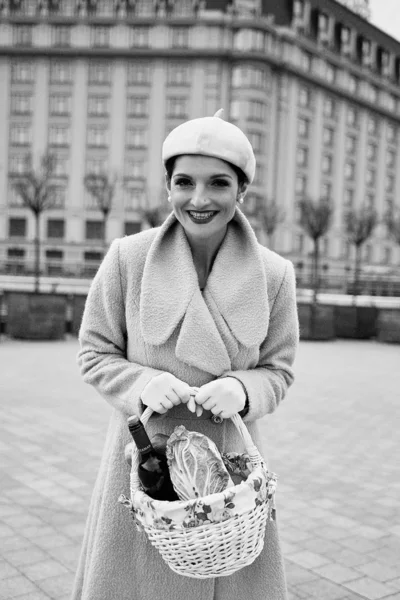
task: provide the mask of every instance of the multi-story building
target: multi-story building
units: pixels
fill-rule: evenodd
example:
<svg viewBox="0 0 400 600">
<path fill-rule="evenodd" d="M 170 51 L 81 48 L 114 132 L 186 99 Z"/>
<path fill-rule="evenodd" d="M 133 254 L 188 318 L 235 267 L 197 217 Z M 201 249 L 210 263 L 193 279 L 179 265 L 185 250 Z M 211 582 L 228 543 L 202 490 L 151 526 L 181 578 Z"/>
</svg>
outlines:
<svg viewBox="0 0 400 600">
<path fill-rule="evenodd" d="M 332 269 L 345 267 L 349 258 L 349 246 L 344 237 L 343 216 L 347 207 L 372 206 L 382 216 L 388 202 L 400 202 L 400 43 L 334 0 L 58 0 L 12 0 L 0 2 L 0 264 L 28 264 L 33 255 L 34 219 L 13 190 L 12 179 L 24 170 L 26 154 L 31 153 L 36 161 L 48 147 L 58 158 L 53 180 L 56 205 L 41 216 L 43 264 L 61 265 L 66 269 L 101 259 L 105 241 L 141 230 L 140 207 L 156 207 L 164 196 L 164 174 L 160 158 L 162 141 L 171 129 L 186 119 L 212 114 L 223 106 L 226 118 L 242 127 L 252 142 L 258 163 L 256 179 L 246 200 L 249 215 L 256 198 L 275 199 L 284 210 L 285 218 L 274 235 L 274 248 L 298 264 L 307 261 L 311 245 L 298 225 L 298 200 L 305 194 L 315 198 L 330 195 L 335 205 L 334 222 L 322 245 L 324 260 Z M 119 175 L 113 206 L 104 234 L 101 213 L 83 186 L 85 173 L 104 171 Z M 365 262 L 377 265 L 400 265 L 400 252 L 379 226 L 365 248 Z"/>
</svg>

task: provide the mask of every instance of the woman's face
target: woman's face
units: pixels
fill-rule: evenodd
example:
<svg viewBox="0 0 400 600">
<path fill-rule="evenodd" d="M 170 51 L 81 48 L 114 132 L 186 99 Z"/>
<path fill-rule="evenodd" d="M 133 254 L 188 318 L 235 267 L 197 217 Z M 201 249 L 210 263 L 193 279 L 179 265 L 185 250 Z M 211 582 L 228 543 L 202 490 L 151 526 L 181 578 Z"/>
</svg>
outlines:
<svg viewBox="0 0 400 600">
<path fill-rule="evenodd" d="M 234 215 L 239 192 L 238 176 L 228 163 L 217 158 L 199 155 L 182 155 L 176 159 L 168 188 L 174 213 L 191 239 L 217 238 L 225 233 L 228 222 L 232 220 Z"/>
</svg>

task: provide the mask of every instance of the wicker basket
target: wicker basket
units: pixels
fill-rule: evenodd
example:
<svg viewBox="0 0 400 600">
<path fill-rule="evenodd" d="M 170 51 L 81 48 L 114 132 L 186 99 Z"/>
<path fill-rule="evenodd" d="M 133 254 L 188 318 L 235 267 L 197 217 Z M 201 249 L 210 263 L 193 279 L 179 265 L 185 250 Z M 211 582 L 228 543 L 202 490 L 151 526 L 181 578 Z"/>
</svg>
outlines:
<svg viewBox="0 0 400 600">
<path fill-rule="evenodd" d="M 242 437 L 252 468 L 251 478 L 259 473 L 270 483 L 265 500 L 243 513 L 219 522 L 210 522 L 192 527 L 177 527 L 171 530 L 160 529 L 157 525 L 157 519 L 144 525 L 142 521 L 139 529 L 144 530 L 149 540 L 158 550 L 165 561 L 174 572 L 184 576 L 201 579 L 230 575 L 253 562 L 263 549 L 266 523 L 274 509 L 274 493 L 276 485 L 276 475 L 267 472 L 267 466 L 254 444 L 248 431 L 239 415 L 233 415 L 232 420 Z M 131 508 L 134 518 L 138 511 L 147 511 L 149 504 L 149 497 L 142 491 L 138 475 L 138 452 L 134 446 L 132 453 L 132 466 L 130 480 L 131 500 L 121 496 L 119 501 Z M 157 512 L 157 507 L 174 504 L 187 505 L 191 501 L 173 502 L 152 501 L 152 515 Z M 152 413 L 151 409 L 147 408 L 141 417 L 141 421 L 146 425 Z M 239 485 L 228 489 L 240 495 Z M 207 496 L 214 499 L 224 493 Z"/>
</svg>

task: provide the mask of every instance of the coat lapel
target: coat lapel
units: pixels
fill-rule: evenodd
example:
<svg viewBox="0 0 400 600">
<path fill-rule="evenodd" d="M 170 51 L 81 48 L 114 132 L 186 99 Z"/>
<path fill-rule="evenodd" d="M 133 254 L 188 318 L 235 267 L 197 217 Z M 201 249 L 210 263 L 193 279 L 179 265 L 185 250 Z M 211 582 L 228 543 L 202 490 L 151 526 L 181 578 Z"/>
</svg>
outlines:
<svg viewBox="0 0 400 600">
<path fill-rule="evenodd" d="M 233 220 L 229 223 L 227 233 L 221 246 L 208 279 L 203 297 L 200 290 L 189 244 L 183 229 L 172 212 L 156 234 L 146 258 L 141 286 L 140 307 L 141 330 L 145 343 L 158 346 L 166 343 L 178 326 L 180 327 L 175 350 L 176 357 L 185 363 L 217 376 L 232 369 L 232 359 L 239 350 L 239 343 L 248 348 L 261 344 L 267 333 L 269 317 L 266 279 L 258 243 L 250 224 L 238 208 Z"/>
</svg>

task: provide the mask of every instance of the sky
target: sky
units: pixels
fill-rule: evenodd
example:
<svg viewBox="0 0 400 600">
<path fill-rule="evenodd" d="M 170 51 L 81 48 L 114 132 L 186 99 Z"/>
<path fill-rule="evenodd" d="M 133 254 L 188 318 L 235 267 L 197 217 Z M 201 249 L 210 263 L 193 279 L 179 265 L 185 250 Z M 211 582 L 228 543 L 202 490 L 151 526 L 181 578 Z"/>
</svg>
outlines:
<svg viewBox="0 0 400 600">
<path fill-rule="evenodd" d="M 400 0 L 370 0 L 369 4 L 371 9 L 371 22 L 376 26 L 395 38 L 400 42 Z"/>
</svg>

